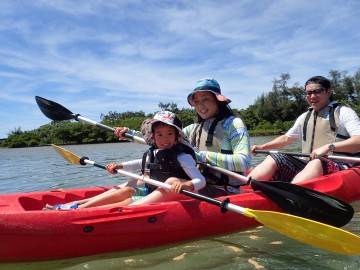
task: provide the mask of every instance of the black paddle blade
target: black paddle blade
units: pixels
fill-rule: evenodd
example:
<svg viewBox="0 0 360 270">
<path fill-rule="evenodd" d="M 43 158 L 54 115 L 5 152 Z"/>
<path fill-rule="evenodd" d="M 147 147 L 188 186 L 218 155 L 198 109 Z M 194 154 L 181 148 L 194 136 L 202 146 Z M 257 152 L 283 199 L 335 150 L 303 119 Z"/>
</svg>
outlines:
<svg viewBox="0 0 360 270">
<path fill-rule="evenodd" d="M 50 100 L 37 96 L 35 96 L 36 101 L 40 109 L 46 117 L 56 121 L 67 120 L 74 119 L 76 115 L 74 114 L 66 108 L 59 104 Z"/>
<path fill-rule="evenodd" d="M 354 214 L 354 208 L 349 204 L 336 198 L 320 192 L 290 183 L 274 181 L 260 181 L 252 180 L 251 184 L 254 190 L 259 190 L 266 196 L 287 212 L 290 214 L 313 220 L 337 227 L 341 227 L 347 224 L 352 218 Z"/>
</svg>

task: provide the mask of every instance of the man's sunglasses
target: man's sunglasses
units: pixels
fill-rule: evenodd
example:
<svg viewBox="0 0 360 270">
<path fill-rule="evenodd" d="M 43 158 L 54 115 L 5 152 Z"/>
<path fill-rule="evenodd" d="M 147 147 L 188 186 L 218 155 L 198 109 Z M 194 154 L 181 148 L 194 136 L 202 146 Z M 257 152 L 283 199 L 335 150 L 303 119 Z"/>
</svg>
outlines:
<svg viewBox="0 0 360 270">
<path fill-rule="evenodd" d="M 309 91 L 305 91 L 306 96 L 310 96 L 314 94 L 314 95 L 318 95 L 322 93 L 325 89 L 324 88 L 321 88 L 317 89 Z"/>
</svg>

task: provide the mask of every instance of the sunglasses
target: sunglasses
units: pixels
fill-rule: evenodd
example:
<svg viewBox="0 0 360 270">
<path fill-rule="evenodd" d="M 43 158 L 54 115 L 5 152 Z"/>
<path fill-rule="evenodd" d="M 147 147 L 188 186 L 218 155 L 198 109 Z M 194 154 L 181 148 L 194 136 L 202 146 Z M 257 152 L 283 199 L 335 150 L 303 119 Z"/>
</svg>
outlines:
<svg viewBox="0 0 360 270">
<path fill-rule="evenodd" d="M 322 93 L 325 89 L 323 88 L 318 88 L 320 89 L 316 89 L 311 91 L 305 91 L 306 96 L 308 96 L 308 97 L 314 94 L 315 95 L 317 96 L 318 95 Z"/>
</svg>

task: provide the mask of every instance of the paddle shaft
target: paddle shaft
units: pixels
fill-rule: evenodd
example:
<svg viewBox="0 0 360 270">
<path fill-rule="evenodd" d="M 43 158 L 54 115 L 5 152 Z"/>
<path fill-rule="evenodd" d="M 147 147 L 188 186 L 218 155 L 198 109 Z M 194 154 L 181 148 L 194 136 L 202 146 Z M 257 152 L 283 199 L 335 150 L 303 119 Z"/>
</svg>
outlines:
<svg viewBox="0 0 360 270">
<path fill-rule="evenodd" d="M 202 165 L 210 169 L 221 173 L 241 182 L 246 183 L 250 180 L 246 177 L 240 174 L 227 170 L 223 168 L 211 165 L 207 163 L 199 163 Z M 75 115 L 74 118 L 75 120 L 85 122 L 96 126 L 103 129 L 114 132 L 116 130 L 115 129 L 106 125 L 97 122 L 86 118 L 79 115 Z M 124 137 L 131 139 L 139 143 L 141 143 L 145 144 L 145 142 L 143 138 L 129 134 L 130 133 L 124 133 Z M 197 150 L 194 146 L 193 150 L 195 151 Z"/>
<path fill-rule="evenodd" d="M 228 170 L 224 169 L 220 167 L 214 166 L 207 163 L 202 163 L 200 164 L 212 170 L 217 171 L 235 179 L 242 182 L 246 183 L 250 180 L 248 178 L 244 176 Z M 75 120 L 91 124 L 103 129 L 114 132 L 116 130 L 115 129 L 111 127 L 97 122 L 86 118 L 79 115 L 75 115 L 74 118 Z M 145 144 L 145 142 L 143 138 L 129 134 L 130 133 L 124 133 L 124 137 L 131 139 L 137 142 Z M 195 152 L 197 149 L 193 148 Z"/>
<path fill-rule="evenodd" d="M 222 201 L 205 196 L 186 190 L 182 190 L 181 193 L 189 197 L 203 201 L 220 207 L 222 212 L 229 210 L 242 214 L 244 214 L 245 208 L 229 203 L 229 199 Z M 138 175 L 121 169 L 116 169 L 117 173 L 146 183 L 163 188 L 170 190 L 171 189 L 171 185 L 155 180 Z M 82 163 L 89 164 L 97 167 L 106 170 L 106 167 L 97 163 L 86 158 L 81 158 Z"/>
<path fill-rule="evenodd" d="M 108 131 L 115 132 L 115 129 L 111 127 L 98 122 L 92 120 L 81 116 L 81 115 L 76 114 L 78 115 L 74 115 L 74 119 L 78 121 L 83 122 L 94 125 L 97 127 L 101 128 Z M 144 143 L 145 145 L 145 142 L 143 138 L 136 136 L 134 136 L 128 133 L 125 133 L 124 136 L 125 137 L 133 140 L 140 143 Z"/>
<path fill-rule="evenodd" d="M 289 152 L 283 152 L 275 150 L 255 150 L 255 153 L 266 154 L 282 154 L 295 156 L 302 157 L 310 157 L 310 154 L 305 153 Z M 329 155 L 327 155 L 323 157 L 330 159 L 340 160 L 352 162 L 360 162 L 360 158 L 343 156 Z"/>
</svg>

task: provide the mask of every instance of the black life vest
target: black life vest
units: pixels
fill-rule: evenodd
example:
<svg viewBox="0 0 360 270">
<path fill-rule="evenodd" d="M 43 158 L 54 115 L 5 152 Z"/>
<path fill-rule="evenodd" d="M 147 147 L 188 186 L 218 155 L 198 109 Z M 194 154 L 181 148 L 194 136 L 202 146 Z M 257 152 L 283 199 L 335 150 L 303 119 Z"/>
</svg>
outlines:
<svg viewBox="0 0 360 270">
<path fill-rule="evenodd" d="M 190 178 L 183 169 L 177 158 L 179 154 L 183 153 L 190 154 L 196 161 L 194 151 L 190 148 L 180 143 L 176 145 L 169 149 L 160 150 L 155 147 L 151 147 L 144 153 L 142 161 L 142 173 L 145 174 L 145 169 L 149 170 L 149 174 L 150 178 L 159 181 L 164 182 L 170 177 L 175 177 L 189 180 Z M 158 187 L 148 184 L 144 184 L 149 189 L 149 193 L 153 191 Z"/>
</svg>

